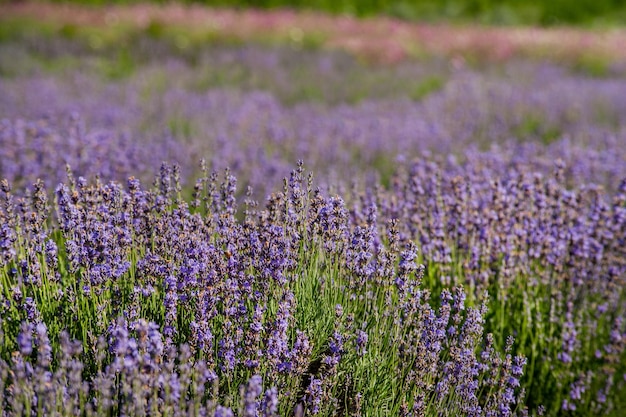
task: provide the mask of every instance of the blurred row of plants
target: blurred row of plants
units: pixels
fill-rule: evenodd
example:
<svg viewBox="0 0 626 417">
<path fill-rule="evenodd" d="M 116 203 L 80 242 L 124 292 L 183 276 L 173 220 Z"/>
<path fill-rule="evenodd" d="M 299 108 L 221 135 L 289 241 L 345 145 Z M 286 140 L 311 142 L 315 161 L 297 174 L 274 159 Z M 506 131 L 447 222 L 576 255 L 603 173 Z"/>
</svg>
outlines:
<svg viewBox="0 0 626 417">
<path fill-rule="evenodd" d="M 276 8 L 293 8 L 328 12 L 336 14 L 346 14 L 364 17 L 381 14 L 408 20 L 435 21 L 466 21 L 470 20 L 488 24 L 526 24 L 547 26 L 569 24 L 598 25 L 609 24 L 624 24 L 626 20 L 626 3 L 620 0 L 538 0 L 534 1 L 522 0 L 305 0 L 183 0 L 182 3 L 198 3 L 214 6 L 231 7 Z M 68 2 L 93 5 L 138 3 L 142 0 L 52 0 L 56 2 Z M 16 0 L 0 0 L 0 4 L 11 2 Z M 152 0 L 157 3 L 163 3 L 167 0 Z"/>
<path fill-rule="evenodd" d="M 245 89 L 271 90 L 286 104 L 312 100 L 328 103 L 355 103 L 371 97 L 388 98 L 402 96 L 418 101 L 443 88 L 454 68 L 448 56 L 434 56 L 423 51 L 417 51 L 404 63 L 393 65 L 378 65 L 375 60 L 337 50 L 326 50 L 324 34 L 311 32 L 296 40 L 276 34 L 255 37 L 253 45 L 236 34 L 231 35 L 205 28 L 182 27 L 154 20 L 144 27 L 122 24 L 99 26 L 47 21 L 43 22 L 32 19 L 0 15 L 0 76 L 8 78 L 42 72 L 61 73 L 77 66 L 88 72 L 101 74 L 105 79 L 125 79 L 136 73 L 137 69 L 158 61 L 159 57 L 166 56 L 179 60 L 195 68 L 203 68 L 202 72 L 194 77 L 193 88 L 201 90 L 216 87 L 241 87 Z M 537 50 L 536 56 L 525 56 L 539 61 L 547 60 L 564 65 L 575 72 L 594 77 L 624 74 L 620 66 L 612 66 L 609 58 L 589 53 L 563 58 L 547 57 Z M 468 50 L 462 54 L 463 65 L 478 70 L 501 67 L 478 51 Z M 285 71 L 276 72 L 273 64 L 265 71 L 257 65 L 257 59 L 245 60 L 237 54 L 255 55 L 260 51 L 273 51 L 271 60 L 278 59 Z M 324 53 L 329 59 L 319 59 Z M 319 79 L 325 79 L 324 85 L 320 85 Z M 421 68 L 416 75 L 415 65 Z"/>
<path fill-rule="evenodd" d="M 0 23 L 0 77 L 12 78 L 40 74 L 59 75 L 80 67 L 82 73 L 100 76 L 106 81 L 130 79 L 159 64 L 164 56 L 183 65 L 176 82 L 193 91 L 204 91 L 214 88 L 272 91 L 285 105 L 308 101 L 334 104 L 343 103 L 357 103 L 372 97 L 385 98 L 403 97 L 418 101 L 444 88 L 451 71 L 446 59 L 432 57 L 418 66 L 413 62 L 390 66 L 376 64 L 339 50 L 325 51 L 314 34 L 297 41 L 274 38 L 258 38 L 251 44 L 235 36 L 231 37 L 208 30 L 194 30 L 153 21 L 144 28 L 120 25 L 108 27 L 86 26 L 37 21 L 26 19 L 8 19 Z M 162 84 L 175 82 L 163 78 L 159 71 L 152 71 L 150 87 L 159 89 Z"/>
<path fill-rule="evenodd" d="M 335 13 L 346 13 L 361 16 L 369 16 L 377 14 L 384 14 L 410 20 L 477 20 L 483 23 L 496 24 L 539 24 L 544 25 L 567 24 L 586 24 L 605 21 L 624 22 L 626 15 L 626 5 L 620 0 L 539 0 L 535 1 L 521 0 L 376 0 L 315 0 L 311 1 L 297 0 L 217 0 L 206 3 L 228 6 L 248 6 L 265 8 L 280 7 L 292 7 L 312 9 Z M 104 0 L 87 0 L 97 2 Z"/>
</svg>

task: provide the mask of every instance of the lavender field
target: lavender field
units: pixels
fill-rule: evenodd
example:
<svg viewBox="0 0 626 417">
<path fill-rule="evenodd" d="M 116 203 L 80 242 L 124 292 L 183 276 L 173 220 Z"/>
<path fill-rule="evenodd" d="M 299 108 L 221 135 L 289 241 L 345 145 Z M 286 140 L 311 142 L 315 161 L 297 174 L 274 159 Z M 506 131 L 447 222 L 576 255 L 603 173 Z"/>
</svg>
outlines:
<svg viewBox="0 0 626 417">
<path fill-rule="evenodd" d="M 0 41 L 0 402 L 3 416 L 621 416 L 626 410 L 626 75 L 623 63 L 605 67 L 601 73 L 559 63 L 519 57 L 496 63 L 463 62 L 429 56 L 392 65 L 373 65 L 346 53 L 292 45 L 213 43 L 193 52 L 147 37 L 122 50 L 92 51 L 70 36 Z"/>
</svg>

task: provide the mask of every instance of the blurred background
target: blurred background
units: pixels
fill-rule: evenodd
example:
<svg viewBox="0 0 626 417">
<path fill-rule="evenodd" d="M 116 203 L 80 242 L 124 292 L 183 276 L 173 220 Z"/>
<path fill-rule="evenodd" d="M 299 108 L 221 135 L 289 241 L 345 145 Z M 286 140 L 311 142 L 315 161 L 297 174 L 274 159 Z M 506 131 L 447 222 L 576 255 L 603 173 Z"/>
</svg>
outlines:
<svg viewBox="0 0 626 417">
<path fill-rule="evenodd" d="M 537 0 L 533 1 L 523 0 L 194 0 L 184 0 L 176 3 L 199 4 L 215 7 L 249 7 L 262 9 L 285 8 L 312 10 L 363 17 L 378 15 L 385 15 L 406 20 L 423 21 L 447 21 L 464 22 L 471 21 L 485 24 L 508 25 L 588 25 L 592 26 L 613 25 L 622 25 L 626 20 L 626 2 L 619 0 Z M 146 3 L 148 1 L 122 0 L 69 0 L 69 2 L 89 5 L 128 4 Z M 21 2 L 23 0 L 1 0 L 0 4 Z M 161 0 L 157 0 L 152 3 L 163 4 L 172 2 Z M 58 0 L 52 3 L 63 3 Z"/>
<path fill-rule="evenodd" d="M 586 165 L 594 181 L 612 190 L 626 166 L 606 162 L 625 158 L 622 144 L 626 128 L 626 2 L 614 0 L 439 0 L 216 0 L 192 2 L 75 0 L 62 2 L 0 0 L 0 122 L 0 174 L 22 187 L 44 177 L 52 188 L 65 178 L 65 162 L 79 174 L 123 181 L 131 174 L 149 183 L 162 160 L 180 164 L 185 181 L 196 178 L 202 156 L 212 171 L 230 168 L 239 179 L 242 193 L 249 184 L 261 201 L 302 158 L 321 183 L 336 183 L 339 178 L 362 178 L 364 182 L 388 185 L 400 162 L 430 154 L 465 161 L 473 151 L 482 152 L 497 147 L 508 158 L 531 153 L 537 170 L 549 172 L 555 157 Z M 565 142 L 577 150 L 562 155 Z M 62 153 L 45 151 L 46 147 L 68 149 Z"/>
</svg>

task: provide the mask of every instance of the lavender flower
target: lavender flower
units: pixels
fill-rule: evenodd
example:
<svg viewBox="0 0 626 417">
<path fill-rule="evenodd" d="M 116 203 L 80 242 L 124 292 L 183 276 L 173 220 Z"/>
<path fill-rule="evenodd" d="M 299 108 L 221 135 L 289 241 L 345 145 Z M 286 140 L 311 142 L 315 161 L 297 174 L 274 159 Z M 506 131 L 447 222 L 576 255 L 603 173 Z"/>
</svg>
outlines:
<svg viewBox="0 0 626 417">
<path fill-rule="evenodd" d="M 254 417 L 258 415 L 259 403 L 257 399 L 263 391 L 262 384 L 262 379 L 260 375 L 255 375 L 250 378 L 245 389 L 244 399 L 243 406 L 243 416 L 248 417 Z"/>
</svg>

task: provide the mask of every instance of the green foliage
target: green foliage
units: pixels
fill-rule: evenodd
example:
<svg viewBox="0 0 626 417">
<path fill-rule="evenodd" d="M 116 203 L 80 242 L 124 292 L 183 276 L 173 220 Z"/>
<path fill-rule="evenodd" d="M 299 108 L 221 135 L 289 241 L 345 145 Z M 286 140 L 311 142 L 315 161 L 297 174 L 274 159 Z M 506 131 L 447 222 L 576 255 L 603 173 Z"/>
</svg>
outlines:
<svg viewBox="0 0 626 417">
<path fill-rule="evenodd" d="M 321 11 L 336 14 L 347 14 L 359 16 L 369 16 L 381 14 L 411 20 L 448 20 L 465 21 L 472 20 L 490 24 L 531 24 L 550 25 L 573 24 L 593 24 L 605 22 L 620 24 L 626 23 L 626 5 L 620 0 L 541 0 L 535 1 L 519 0 L 348 0 L 184 0 L 183 3 L 198 3 L 212 6 L 231 7 L 248 7 L 265 9 L 280 8 L 291 8 Z M 101 5 L 113 3 L 122 4 L 131 4 L 140 2 L 136 0 L 61 0 L 90 5 Z M 153 0 L 153 3 L 163 3 L 163 0 Z"/>
<path fill-rule="evenodd" d="M 538 139 L 543 144 L 547 145 L 559 139 L 562 133 L 558 126 L 552 126 L 541 116 L 530 111 L 523 119 L 520 124 L 514 129 L 515 138 L 526 138 L 530 137 Z"/>
<path fill-rule="evenodd" d="M 433 75 L 423 79 L 420 83 L 415 86 L 411 94 L 411 98 L 417 101 L 421 100 L 432 93 L 436 92 L 442 89 L 445 84 L 445 80 L 441 77 L 437 75 Z"/>
<path fill-rule="evenodd" d="M 574 69 L 588 76 L 599 78 L 605 77 L 610 75 L 611 69 L 611 64 L 609 59 L 597 56 L 582 55 L 574 64 Z"/>
</svg>

